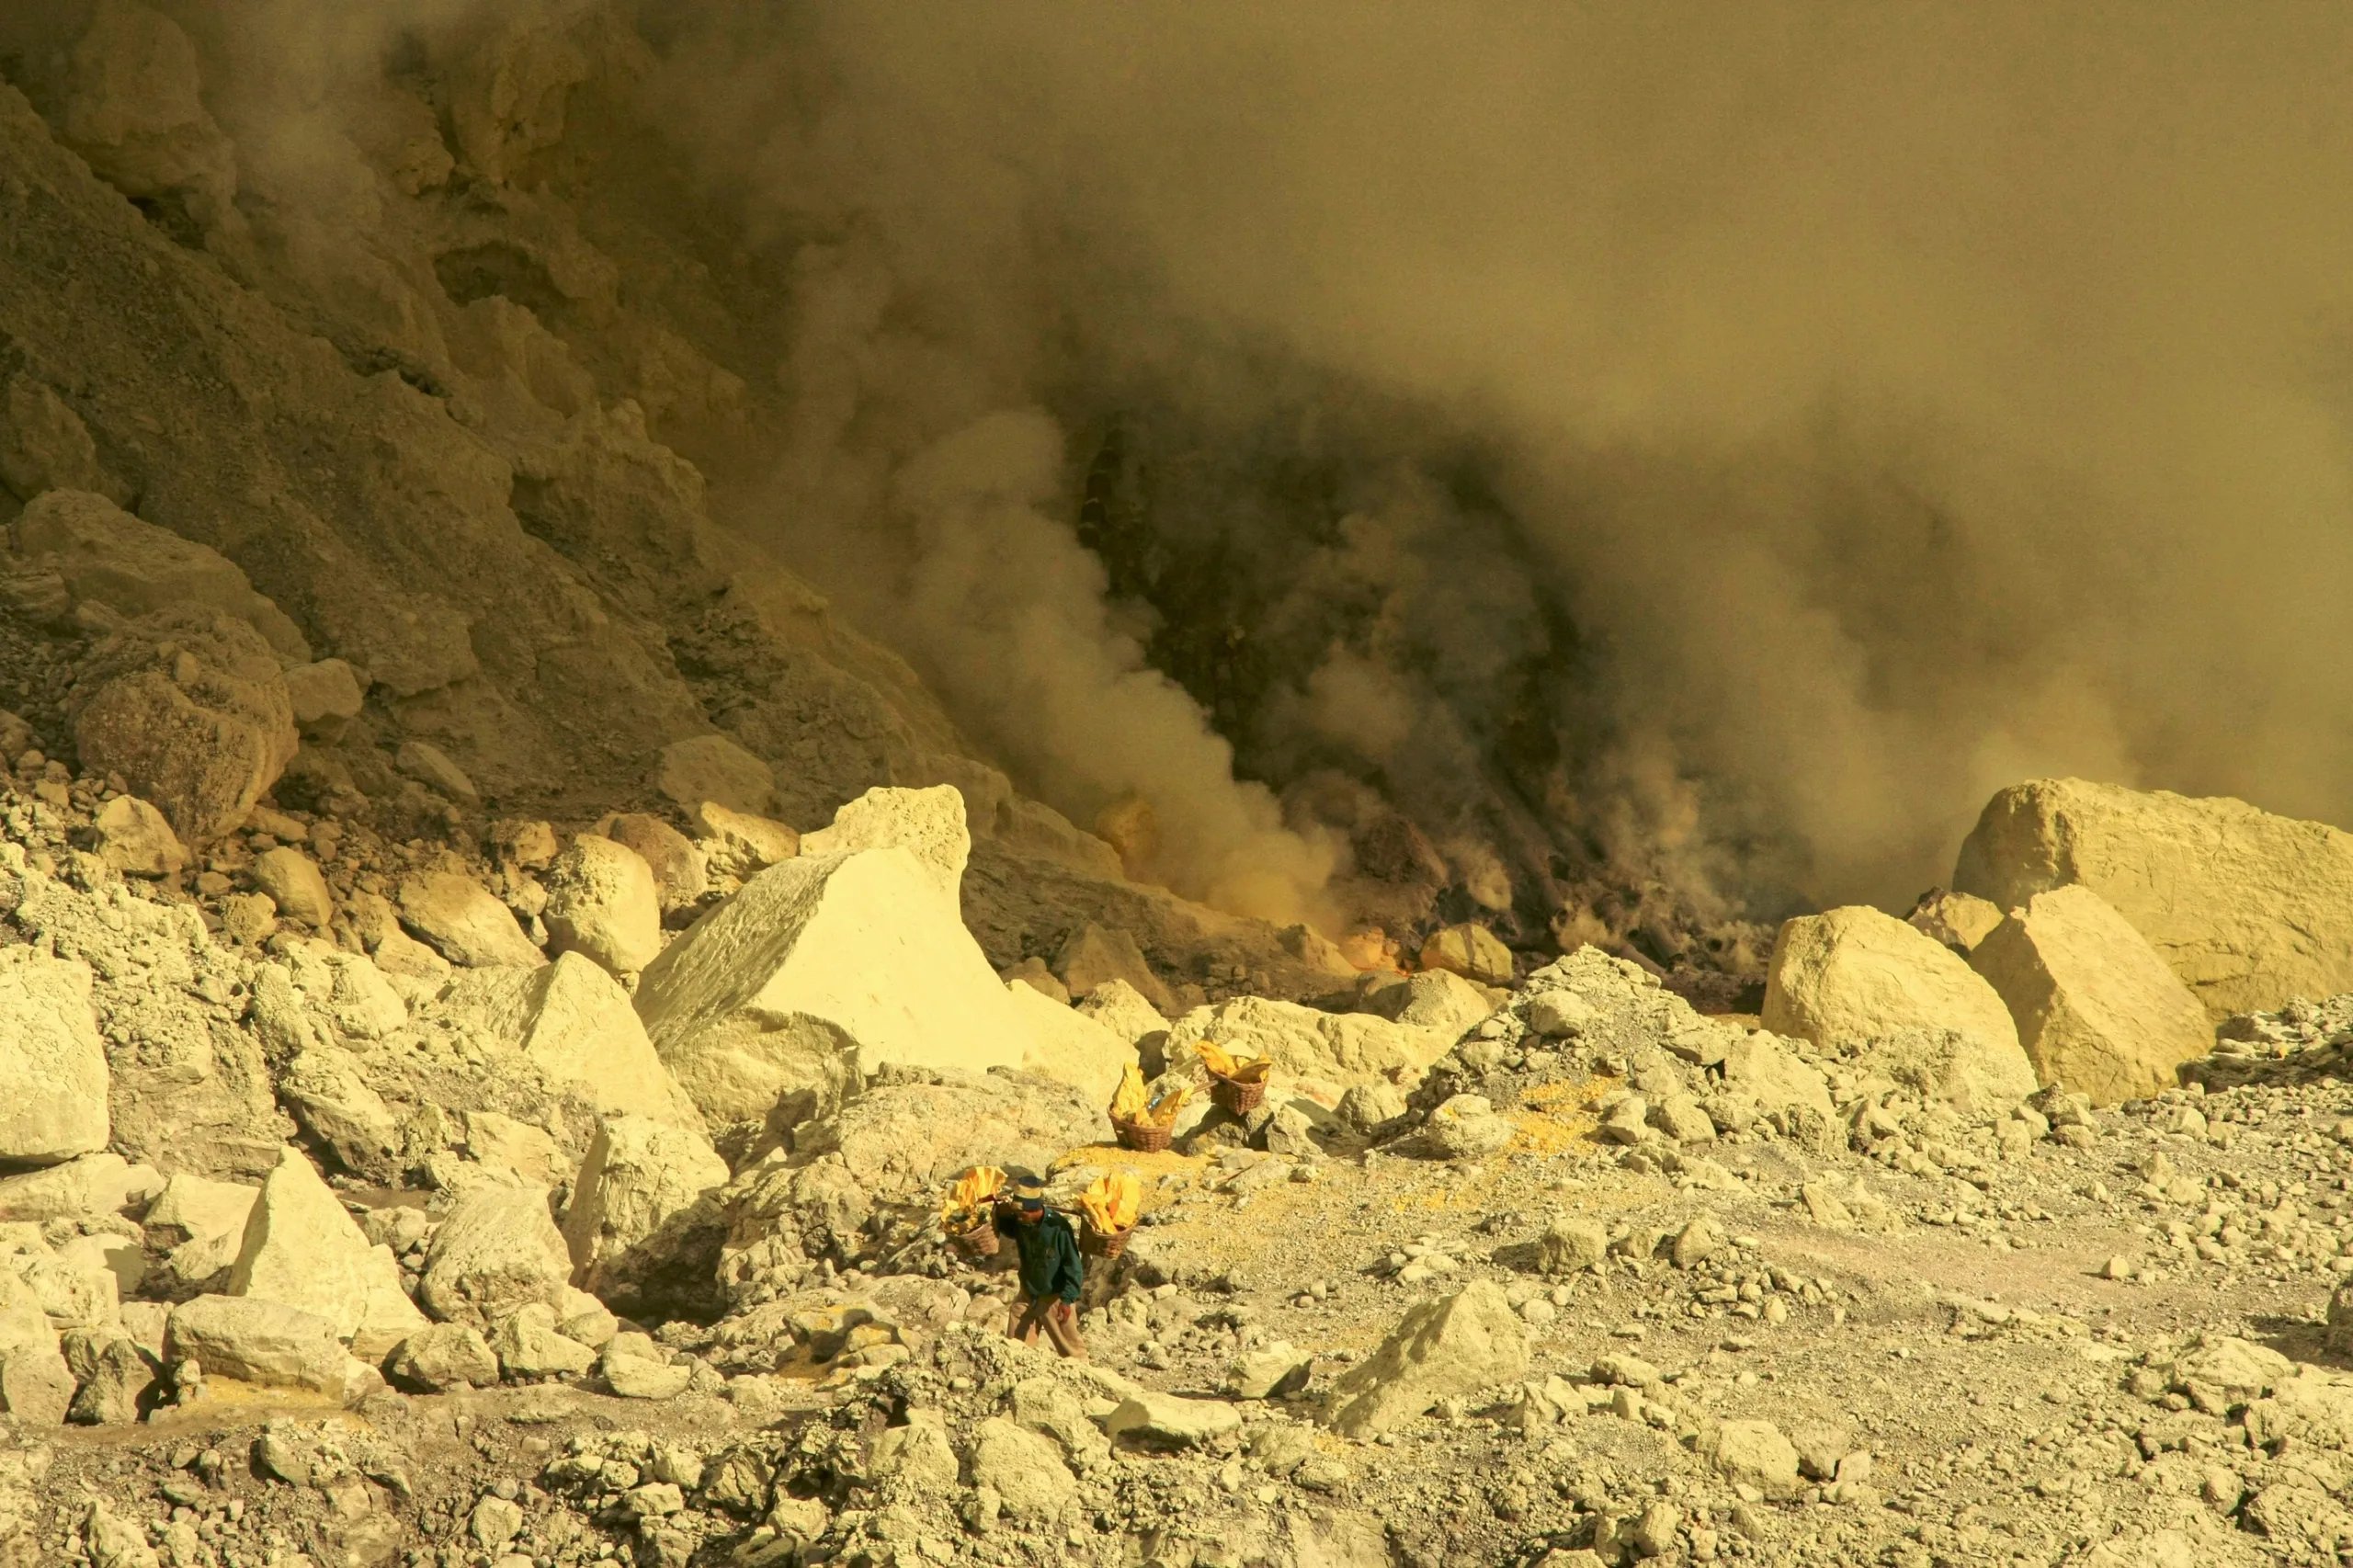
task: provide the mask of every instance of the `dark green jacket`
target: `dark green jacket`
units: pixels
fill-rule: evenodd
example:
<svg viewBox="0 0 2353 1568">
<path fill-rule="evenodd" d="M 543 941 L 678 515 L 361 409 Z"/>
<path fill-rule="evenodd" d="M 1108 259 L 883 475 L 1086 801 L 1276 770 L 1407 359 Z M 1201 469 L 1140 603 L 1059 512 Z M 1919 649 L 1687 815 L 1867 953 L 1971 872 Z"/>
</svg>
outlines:
<svg viewBox="0 0 2353 1568">
<path fill-rule="evenodd" d="M 1011 1206 L 1003 1206 L 995 1211 L 995 1223 L 998 1234 L 1015 1241 L 1019 1256 L 1019 1277 L 1024 1293 L 1035 1301 L 1058 1295 L 1063 1301 L 1074 1303 L 1081 1294 L 1085 1268 L 1070 1221 L 1050 1208 L 1035 1224 L 1023 1224 Z"/>
</svg>

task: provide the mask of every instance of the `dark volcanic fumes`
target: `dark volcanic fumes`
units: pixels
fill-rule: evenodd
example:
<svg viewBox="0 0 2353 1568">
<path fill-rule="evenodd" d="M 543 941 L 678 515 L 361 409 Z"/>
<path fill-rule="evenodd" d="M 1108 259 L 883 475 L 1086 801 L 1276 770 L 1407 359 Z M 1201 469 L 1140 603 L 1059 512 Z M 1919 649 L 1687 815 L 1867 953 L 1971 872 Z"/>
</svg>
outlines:
<svg viewBox="0 0 2353 1568">
<path fill-rule="evenodd" d="M 2026 6 L 1481 6 L 1417 14 L 1352 7 L 746 5 L 638 6 L 629 70 L 576 91 L 570 112 L 608 152 L 537 177 L 601 180 L 604 199 L 676 210 L 734 315 L 693 335 L 750 386 L 750 425 L 678 440 L 719 481 L 714 502 L 914 661 L 973 740 L 1029 790 L 1116 839 L 1133 871 L 1235 909 L 1332 926 L 1482 914 L 1532 942 L 1569 934 L 1738 962 L 1739 921 L 1852 898 L 1895 903 L 1946 874 L 1957 838 L 1993 788 L 2027 775 L 2068 773 L 2210 793 L 2340 822 L 2353 813 L 2347 673 L 2325 651 L 2347 586 L 2347 115 L 2334 69 L 2353 23 L 2331 10 L 2173 6 L 2160 17 Z M 432 74 L 453 29 L 620 15 L 589 6 L 381 5 L 339 28 L 272 29 L 268 6 L 175 6 L 253 100 L 214 105 L 245 156 L 279 165 L 276 200 L 331 202 L 294 125 L 325 136 L 343 59 Z M 517 67 L 510 97 L 521 123 L 563 82 Z"/>
</svg>

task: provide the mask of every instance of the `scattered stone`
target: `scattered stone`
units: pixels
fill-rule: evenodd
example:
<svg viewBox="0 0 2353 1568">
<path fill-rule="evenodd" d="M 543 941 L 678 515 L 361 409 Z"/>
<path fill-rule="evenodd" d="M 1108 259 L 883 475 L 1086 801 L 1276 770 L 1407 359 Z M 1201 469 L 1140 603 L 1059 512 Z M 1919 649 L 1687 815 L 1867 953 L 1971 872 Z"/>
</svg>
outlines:
<svg viewBox="0 0 2353 1568">
<path fill-rule="evenodd" d="M 335 907 L 334 896 L 317 865 L 300 850 L 283 846 L 267 851 L 255 858 L 253 873 L 257 888 L 272 901 L 277 914 L 295 920 L 316 930 L 325 930 L 333 921 Z"/>
<path fill-rule="evenodd" d="M 394 765 L 397 771 L 434 790 L 449 800 L 469 807 L 480 806 L 482 795 L 471 777 L 440 749 L 422 740 L 404 740 L 395 754 Z"/>
<path fill-rule="evenodd" d="M 1525 1373 L 1528 1359 L 1526 1330 L 1498 1285 L 1479 1279 L 1454 1294 L 1411 1308 L 1377 1350 L 1335 1382 L 1332 1423 L 1342 1434 L 1363 1439 L 1392 1429 L 1428 1411 L 1441 1400 L 1469 1394 L 1483 1387 L 1516 1381 Z"/>
<path fill-rule="evenodd" d="M 563 1332 L 556 1309 L 540 1301 L 523 1304 L 498 1323 L 493 1339 L 498 1366 L 512 1379 L 531 1380 L 552 1376 L 578 1376 L 597 1363 L 597 1349 Z"/>
<path fill-rule="evenodd" d="M 692 1366 L 667 1364 L 652 1340 L 642 1335 L 623 1332 L 606 1344 L 597 1367 L 610 1392 L 621 1398 L 654 1401 L 671 1399 L 685 1392 L 692 1379 Z"/>
<path fill-rule="evenodd" d="M 800 852 L 800 836 L 792 827 L 756 814 L 736 811 L 714 801 L 700 801 L 686 806 L 689 827 L 700 845 L 708 872 L 744 881 L 767 867 L 795 858 Z"/>
<path fill-rule="evenodd" d="M 549 958 L 524 934 L 508 907 L 472 877 L 446 870 L 411 878 L 400 885 L 400 917 L 404 925 L 452 963 L 468 967 L 534 967 L 547 963 Z"/>
<path fill-rule="evenodd" d="M 1084 996 L 1115 982 L 1129 987 L 1158 1013 L 1172 1012 L 1175 1001 L 1166 984 L 1153 972 L 1132 934 L 1087 921 L 1066 938 L 1054 957 L 1053 971 L 1070 994 Z"/>
<path fill-rule="evenodd" d="M 106 803 L 94 822 L 101 859 L 125 875 L 156 878 L 175 877 L 188 865 L 188 852 L 161 812 L 144 801 L 126 793 Z"/>
<path fill-rule="evenodd" d="M 92 1009 L 93 973 L 85 963 L 50 957 L 36 948 L 0 947 L 0 1160 L 48 1165 L 104 1148 L 110 1135 L 109 1070 Z"/>
<path fill-rule="evenodd" d="M 1071 1006 L 1071 994 L 1061 980 L 1054 975 L 1041 958 L 1029 957 L 1004 970 L 1002 975 L 1008 984 L 1025 984 L 1059 1006 Z"/>
<path fill-rule="evenodd" d="M 775 792 L 775 778 L 767 764 L 723 736 L 713 734 L 688 738 L 663 747 L 652 780 L 657 791 L 688 812 L 708 801 L 732 812 L 757 817 L 769 810 Z"/>
<path fill-rule="evenodd" d="M 552 953 L 578 951 L 619 976 L 638 973 L 662 951 L 661 899 L 651 868 L 634 850 L 612 839 L 584 834 L 559 856 L 546 876 L 548 900 L 543 913 Z"/>
<path fill-rule="evenodd" d="M 1076 1496 L 1078 1487 L 1055 1442 L 1002 1417 L 991 1417 L 979 1424 L 972 1448 L 972 1471 L 973 1484 L 995 1489 L 1006 1512 L 1017 1518 L 1043 1521 L 1058 1516 Z"/>
<path fill-rule="evenodd" d="M 1968 893 L 1932 889 L 1920 899 L 1906 919 L 1916 929 L 1964 958 L 2004 919 L 2004 910 L 1989 900 Z"/>
<path fill-rule="evenodd" d="M 1482 984 L 1502 986 L 1510 984 L 1516 970 L 1510 949 L 1486 927 L 1471 922 L 1440 927 L 1425 944 L 1418 958 L 1422 968 L 1446 970 Z"/>
<path fill-rule="evenodd" d="M 1608 1244 L 1608 1233 L 1597 1221 L 1566 1217 L 1553 1221 L 1538 1244 L 1538 1267 L 1545 1274 L 1570 1274 L 1597 1267 L 1606 1260 Z"/>
<path fill-rule="evenodd" d="M 1415 1139 L 1416 1151 L 1435 1158 L 1453 1160 L 1479 1159 L 1499 1151 L 1509 1143 L 1518 1131 L 1512 1123 L 1495 1113 L 1488 1098 L 1472 1093 L 1454 1096 L 1434 1108 Z"/>
</svg>

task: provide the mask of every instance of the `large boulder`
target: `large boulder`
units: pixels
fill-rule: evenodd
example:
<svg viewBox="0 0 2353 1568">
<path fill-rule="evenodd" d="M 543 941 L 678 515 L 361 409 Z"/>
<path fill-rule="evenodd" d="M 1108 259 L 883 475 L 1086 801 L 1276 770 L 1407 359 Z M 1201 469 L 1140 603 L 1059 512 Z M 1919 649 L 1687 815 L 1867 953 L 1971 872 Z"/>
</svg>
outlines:
<svg viewBox="0 0 2353 1568">
<path fill-rule="evenodd" d="M 327 1320 L 336 1335 L 372 1360 L 426 1322 L 402 1289 L 397 1263 L 388 1247 L 373 1246 L 301 1152 L 289 1147 L 264 1183 L 248 1216 L 237 1256 L 231 1267 L 225 1293 L 279 1303 Z"/>
<path fill-rule="evenodd" d="M 2295 994 L 2317 998 L 2353 990 L 2353 835 L 2325 824 L 2272 815 L 2234 798 L 2188 798 L 2165 791 L 2141 791 L 2071 778 L 2034 780 L 2003 790 L 1992 799 L 1959 854 L 1953 887 L 2014 911 L 2040 892 L 2074 883 L 2091 889 L 2146 938 L 2216 1022 L 2235 1013 L 2276 1009 Z"/>
<path fill-rule="evenodd" d="M 35 1290 L 12 1274 L 0 1270 L 0 1411 L 13 1417 L 19 1426 L 51 1426 L 63 1421 L 74 1392 L 74 1380 L 62 1355 L 58 1334 Z"/>
<path fill-rule="evenodd" d="M 1529 1365 L 1527 1331 L 1498 1284 L 1478 1279 L 1453 1295 L 1415 1305 L 1371 1355 L 1342 1376 L 1333 1386 L 1332 1424 L 1342 1434 L 1360 1439 L 1373 1437 L 1423 1415 L 1441 1401 L 1521 1378 Z"/>
<path fill-rule="evenodd" d="M 883 1062 L 972 1070 L 1020 1064 L 1030 1049 L 1030 1031 L 930 868 L 904 847 L 892 846 L 844 854 L 802 856 L 770 868 L 667 948 L 642 974 L 635 1003 L 655 1049 L 708 1119 L 717 1125 L 765 1118 L 784 1094 L 805 1095 L 813 1106 L 832 1105 Z"/>
<path fill-rule="evenodd" d="M 1975 949 L 1970 962 L 1999 993 L 2018 1023 L 2021 1042 L 2043 1083 L 2086 1094 L 2104 1104 L 2153 1095 L 2177 1085 L 2177 1065 L 2212 1050 L 2212 1027 L 2198 1000 L 2135 928 L 2089 888 L 2075 884 L 2035 894 Z"/>
<path fill-rule="evenodd" d="M 133 200 L 173 200 L 198 224 L 207 228 L 227 216 L 236 186 L 235 149 L 203 105 L 197 53 L 186 34 L 168 17 L 131 0 L 99 0 L 87 30 L 66 58 L 59 135 L 100 176 Z"/>
<path fill-rule="evenodd" d="M 1148 1040 L 1158 1045 L 1157 1037 L 1165 1038 L 1171 1026 L 1169 1020 L 1141 992 L 1124 981 L 1113 980 L 1098 985 L 1074 1001 L 1075 1010 L 1140 1050 Z"/>
<path fill-rule="evenodd" d="M 1137 1048 L 1100 1022 L 1047 996 L 1025 983 L 1009 983 L 1006 992 L 1028 1027 L 1029 1038 L 1021 1065 L 1038 1074 L 1077 1088 L 1094 1101 L 1107 1106 L 1118 1089 L 1127 1066 L 1138 1062 Z"/>
<path fill-rule="evenodd" d="M 493 1037 L 519 1050 L 551 1081 L 572 1086 L 602 1113 L 640 1115 L 700 1131 L 702 1116 L 657 1054 L 626 990 L 598 964 L 579 953 L 566 953 L 536 970 L 478 970 L 460 974 L 444 996 L 449 1006 Z"/>
<path fill-rule="evenodd" d="M 577 1284 L 593 1292 L 606 1294 L 606 1276 L 623 1267 L 624 1256 L 705 1194 L 729 1181 L 729 1167 L 701 1134 L 638 1115 L 603 1117 L 577 1176 L 563 1232 Z"/>
<path fill-rule="evenodd" d="M 128 500 L 128 494 L 100 468 L 94 441 L 80 417 L 51 387 L 28 375 L 11 377 L 0 403 L 0 486 L 27 502 L 54 490 L 103 492 L 115 501 Z"/>
<path fill-rule="evenodd" d="M 410 930 L 452 963 L 469 967 L 534 967 L 547 963 L 547 956 L 526 936 L 505 903 L 474 879 L 457 871 L 439 871 L 411 877 L 399 889 L 400 919 Z"/>
<path fill-rule="evenodd" d="M 126 875 L 158 878 L 176 876 L 185 867 L 188 858 L 167 819 L 152 804 L 133 795 L 120 795 L 104 805 L 94 819 L 100 859 Z"/>
<path fill-rule="evenodd" d="M 1188 1013 L 1171 1027 L 1163 1051 L 1168 1070 L 1188 1067 L 1199 1059 L 1199 1042 L 1208 1039 L 1233 1054 L 1272 1057 L 1277 1074 L 1346 1087 L 1362 1084 L 1394 1082 L 1428 1066 L 1453 1045 L 1454 1038 L 1442 1029 L 1414 1028 L 1370 1014 L 1331 1014 L 1300 1005 L 1251 996 L 1242 996 Z"/>
<path fill-rule="evenodd" d="M 573 1269 L 570 1255 L 550 1215 L 545 1190 L 485 1181 L 465 1191 L 441 1223 L 427 1252 L 418 1297 L 437 1319 L 488 1331 L 527 1304 L 537 1302 L 553 1308 L 561 1303 Z"/>
<path fill-rule="evenodd" d="M 1908 924 L 1951 950 L 1965 956 L 2001 923 L 2005 911 L 1989 900 L 1969 893 L 1936 889 L 1924 895 L 1906 917 Z"/>
<path fill-rule="evenodd" d="M 103 495 L 79 490 L 52 490 L 28 504 L 16 525 L 18 548 L 34 568 L 58 574 L 74 604 L 94 603 L 126 619 L 176 608 L 199 608 L 233 616 L 249 624 L 278 653 L 307 660 L 308 648 L 296 626 L 273 602 L 254 589 L 243 570 L 215 551 L 131 515 Z"/>
<path fill-rule="evenodd" d="M 1086 996 L 1108 983 L 1124 983 L 1163 1013 L 1174 1009 L 1174 998 L 1166 984 L 1153 973 L 1135 937 L 1126 930 L 1108 927 L 1090 921 L 1081 926 L 1064 940 L 1055 956 L 1051 971 L 1073 996 Z"/>
<path fill-rule="evenodd" d="M 91 1006 L 93 975 L 85 963 L 51 958 L 35 947 L 0 948 L 0 1160 L 51 1165 L 105 1148 L 110 1135 L 108 1065 Z"/>
<path fill-rule="evenodd" d="M 819 857 L 894 846 L 905 849 L 918 861 L 937 888 L 952 902 L 958 898 L 972 844 L 962 796 L 952 785 L 938 785 L 925 789 L 878 787 L 839 808 L 829 826 L 801 837 L 801 854 Z"/>
<path fill-rule="evenodd" d="M 99 644 L 78 673 L 71 700 L 76 749 L 83 766 L 91 772 L 120 774 L 132 791 L 161 808 L 183 843 L 203 845 L 238 826 L 294 756 L 300 743 L 283 676 L 270 646 L 247 622 L 221 612 L 177 607 L 134 620 Z"/>
<path fill-rule="evenodd" d="M 552 952 L 579 951 L 616 974 L 635 974 L 661 952 L 661 896 L 650 866 L 635 850 L 610 838 L 583 834 L 558 857 L 545 878 L 548 897 L 543 915 Z"/>
<path fill-rule="evenodd" d="M 728 811 L 756 815 L 769 810 L 775 795 L 775 776 L 767 764 L 722 735 L 711 734 L 685 739 L 662 748 L 652 780 L 657 791 L 689 812 L 705 801 L 713 802 Z"/>
<path fill-rule="evenodd" d="M 708 872 L 716 877 L 744 881 L 770 866 L 800 854 L 800 835 L 790 826 L 762 816 L 734 810 L 718 801 L 702 801 L 687 807 L 688 825 L 699 846 Z"/>
<path fill-rule="evenodd" d="M 665 915 L 697 904 L 710 888 L 704 853 L 694 842 L 661 818 L 649 813 L 621 813 L 606 824 L 606 835 L 637 853 L 646 864 L 655 883 L 661 910 Z"/>
<path fill-rule="evenodd" d="M 333 1321 L 274 1301 L 208 1293 L 176 1306 L 167 1321 L 165 1349 L 167 1364 L 194 1359 L 208 1376 L 221 1376 L 256 1385 L 295 1387 L 340 1396 L 351 1377 L 355 1360 L 344 1349 Z"/>
<path fill-rule="evenodd" d="M 1970 1112 L 2014 1103 L 2035 1091 L 2035 1077 L 2004 1000 L 1961 958 L 1910 924 L 1867 906 L 1850 906 L 1784 922 L 1769 962 L 1762 1020 L 1765 1029 L 1869 1059 L 1871 1042 L 1933 1030 L 1959 1037 L 1959 1046 L 1947 1051 L 1932 1092 Z"/>
<path fill-rule="evenodd" d="M 335 905 L 333 893 L 316 863 L 300 850 L 283 846 L 256 856 L 252 869 L 256 887 L 271 898 L 279 915 L 321 931 L 332 924 Z"/>
<path fill-rule="evenodd" d="M 868 1192 L 923 1190 L 941 1185 L 963 1169 L 980 1164 L 1044 1169 L 1067 1150 L 1108 1138 L 1109 1129 L 1104 1100 L 1025 1073 L 904 1074 L 893 1069 L 894 1081 L 867 1090 L 829 1115 L 801 1126 L 792 1137 L 796 1163 L 830 1157 Z"/>
</svg>

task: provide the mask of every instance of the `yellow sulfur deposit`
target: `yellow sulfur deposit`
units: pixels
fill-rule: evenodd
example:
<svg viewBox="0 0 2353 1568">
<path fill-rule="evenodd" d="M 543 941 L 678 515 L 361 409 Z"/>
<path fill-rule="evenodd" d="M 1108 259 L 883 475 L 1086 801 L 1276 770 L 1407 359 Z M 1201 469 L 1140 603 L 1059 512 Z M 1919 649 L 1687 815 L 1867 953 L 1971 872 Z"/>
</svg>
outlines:
<svg viewBox="0 0 2353 1568">
<path fill-rule="evenodd" d="M 1081 1204 L 1092 1227 L 1099 1233 L 1111 1234 L 1127 1230 L 1134 1224 L 1140 1212 L 1141 1185 L 1132 1172 L 1119 1171 L 1107 1174 L 1092 1183 L 1082 1196 Z"/>
<path fill-rule="evenodd" d="M 1239 1083 L 1254 1083 L 1265 1080 L 1271 1070 L 1271 1058 L 1235 1058 L 1214 1042 L 1203 1039 L 1198 1046 L 1203 1062 L 1213 1076 Z"/>
<path fill-rule="evenodd" d="M 951 1184 L 941 1210 L 942 1228 L 953 1234 L 972 1229 L 986 1219 L 986 1205 L 1004 1188 L 1005 1173 L 996 1166 L 983 1165 L 971 1168 Z"/>
<path fill-rule="evenodd" d="M 1179 1086 L 1156 1100 L 1150 1099 L 1140 1068 L 1131 1062 L 1126 1067 L 1121 1083 L 1109 1108 L 1111 1120 L 1131 1125 L 1148 1124 L 1165 1127 L 1172 1125 L 1188 1096 L 1188 1090 Z"/>
</svg>

